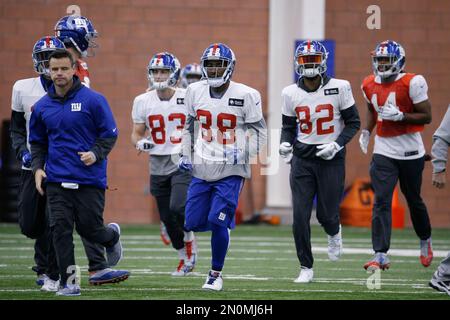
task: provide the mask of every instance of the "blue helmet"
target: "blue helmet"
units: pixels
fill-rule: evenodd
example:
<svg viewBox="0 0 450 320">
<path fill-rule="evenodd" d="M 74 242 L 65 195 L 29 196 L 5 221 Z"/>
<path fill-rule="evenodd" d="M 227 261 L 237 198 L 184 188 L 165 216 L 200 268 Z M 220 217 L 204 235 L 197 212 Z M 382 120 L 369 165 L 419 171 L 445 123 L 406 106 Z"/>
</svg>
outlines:
<svg viewBox="0 0 450 320">
<path fill-rule="evenodd" d="M 72 15 L 62 17 L 56 24 L 55 27 L 55 34 L 59 39 L 65 43 L 66 47 L 73 47 L 84 57 L 89 56 L 93 56 L 94 54 L 93 48 L 98 47 L 94 40 L 98 35 L 97 31 L 95 30 L 91 21 L 85 17 Z M 88 48 L 92 48 L 91 49 L 88 55 Z"/>
<path fill-rule="evenodd" d="M 167 52 L 162 52 L 154 55 L 151 59 L 147 67 L 149 84 L 151 88 L 156 89 L 164 89 L 170 87 L 175 87 L 179 78 L 180 74 L 180 63 L 178 59 L 172 54 Z M 164 81 L 155 81 L 153 71 L 158 69 L 165 69 L 170 71 L 169 77 Z"/>
<path fill-rule="evenodd" d="M 318 75 L 322 76 L 326 72 L 327 68 L 326 62 L 328 57 L 328 52 L 323 44 L 319 41 L 315 41 L 307 40 L 298 45 L 295 51 L 295 69 L 296 73 L 303 77 L 312 78 Z"/>
<path fill-rule="evenodd" d="M 45 75 L 50 75 L 49 68 L 48 64 L 49 62 L 49 58 L 50 54 L 56 50 L 61 50 L 65 49 L 64 43 L 56 37 L 52 36 L 45 36 L 40 39 L 34 44 L 32 54 L 32 58 L 35 70 L 38 74 Z"/>
<path fill-rule="evenodd" d="M 231 79 L 234 70 L 236 59 L 233 51 L 226 45 L 222 43 L 216 43 L 209 45 L 204 52 L 201 58 L 201 67 L 203 76 L 211 87 L 219 87 L 221 86 Z M 210 65 L 210 61 L 217 61 L 222 62 L 220 66 L 216 65 L 212 66 Z M 217 71 L 218 68 L 225 68 L 224 74 L 219 75 Z M 214 72 L 215 76 L 212 77 L 208 75 L 208 69 L 210 69 L 210 74 Z"/>
<path fill-rule="evenodd" d="M 200 66 L 196 63 L 186 65 L 182 70 L 181 73 L 181 84 L 183 88 L 187 88 L 188 85 L 195 82 L 199 81 L 202 77 L 202 71 Z"/>
<path fill-rule="evenodd" d="M 405 51 L 402 46 L 398 43 L 390 40 L 386 40 L 378 44 L 375 49 L 372 53 L 372 65 L 375 76 L 379 76 L 382 78 L 387 78 L 393 75 L 397 75 L 404 69 L 405 65 Z"/>
</svg>

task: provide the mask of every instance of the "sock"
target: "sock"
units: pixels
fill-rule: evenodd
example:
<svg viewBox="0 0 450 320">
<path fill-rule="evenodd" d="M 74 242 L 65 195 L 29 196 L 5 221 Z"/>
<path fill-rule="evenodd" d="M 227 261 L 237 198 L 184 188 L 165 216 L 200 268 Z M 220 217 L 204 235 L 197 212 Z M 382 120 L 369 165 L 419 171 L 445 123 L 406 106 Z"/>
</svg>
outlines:
<svg viewBox="0 0 450 320">
<path fill-rule="evenodd" d="M 212 260 L 212 270 L 217 271 L 222 271 L 224 264 L 226 254 L 228 249 L 229 243 L 229 232 L 227 227 L 220 226 L 215 224 L 211 224 L 212 232 L 211 240 Z"/>
<path fill-rule="evenodd" d="M 189 242 L 194 240 L 194 233 L 193 231 L 189 231 L 189 232 L 184 231 L 184 237 L 183 241 L 185 242 Z"/>
<path fill-rule="evenodd" d="M 185 260 L 186 258 L 186 254 L 184 246 L 183 248 L 177 250 L 178 252 L 178 256 L 180 260 Z"/>
</svg>

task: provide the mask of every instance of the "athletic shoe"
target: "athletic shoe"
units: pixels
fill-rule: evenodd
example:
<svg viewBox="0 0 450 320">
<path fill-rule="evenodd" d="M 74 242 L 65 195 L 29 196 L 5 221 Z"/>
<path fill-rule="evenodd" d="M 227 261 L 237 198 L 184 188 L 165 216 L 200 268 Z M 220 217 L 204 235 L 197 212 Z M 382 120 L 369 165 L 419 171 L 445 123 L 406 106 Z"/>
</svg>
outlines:
<svg viewBox="0 0 450 320">
<path fill-rule="evenodd" d="M 202 287 L 203 289 L 217 291 L 221 291 L 223 286 L 223 279 L 221 273 L 216 271 L 210 270 L 203 286 Z"/>
<path fill-rule="evenodd" d="M 429 282 L 429 286 L 437 291 L 447 293 L 449 296 L 450 294 L 450 280 L 448 281 L 439 280 L 436 276 L 435 278 L 436 273 L 435 273 L 432 278 Z"/>
<path fill-rule="evenodd" d="M 160 236 L 162 241 L 165 245 L 169 245 L 171 242 L 169 235 L 168 235 L 166 227 L 164 223 L 162 222 L 160 222 Z"/>
<path fill-rule="evenodd" d="M 37 285 L 42 287 L 45 283 L 45 280 L 50 278 L 45 274 L 38 274 L 37 276 L 36 283 Z"/>
<path fill-rule="evenodd" d="M 44 283 L 40 290 L 44 292 L 57 292 L 59 289 L 59 280 L 57 280 L 55 281 L 49 278 L 47 278 Z"/>
<path fill-rule="evenodd" d="M 367 262 L 364 266 L 364 267 L 367 271 L 371 271 L 373 272 L 379 269 L 384 270 L 385 270 L 389 269 L 390 265 L 390 261 L 386 253 L 377 252 L 372 259 Z"/>
<path fill-rule="evenodd" d="M 111 283 L 116 283 L 121 282 L 127 280 L 130 275 L 130 272 L 125 270 L 116 270 L 108 268 L 99 271 L 93 272 L 90 273 L 89 280 L 89 284 L 94 285 L 99 285 Z"/>
<path fill-rule="evenodd" d="M 120 239 L 120 233 L 121 235 L 120 226 L 116 223 L 111 223 L 107 226 L 114 230 L 119 234 L 119 239 L 117 243 L 113 246 L 109 248 L 106 248 L 106 250 L 107 260 L 110 267 L 116 266 L 120 261 L 122 258 L 123 254 L 123 250 L 122 245 Z"/>
<path fill-rule="evenodd" d="M 333 236 L 328 236 L 328 256 L 331 261 L 337 261 L 340 257 L 343 251 L 342 246 L 342 239 L 341 226 L 339 226 L 339 230 L 337 234 Z"/>
<path fill-rule="evenodd" d="M 190 263 L 186 263 L 185 260 L 181 259 L 177 267 L 171 274 L 173 276 L 186 276 L 193 271 L 193 270 L 195 266 L 195 262 L 194 264 Z"/>
<path fill-rule="evenodd" d="M 294 280 L 294 283 L 307 283 L 312 282 L 314 274 L 312 268 L 301 267 L 301 270 L 299 275 L 297 279 Z"/>
<path fill-rule="evenodd" d="M 420 240 L 420 253 L 421 251 L 420 257 L 420 261 L 423 266 L 426 267 L 430 266 L 431 263 L 433 259 L 433 255 L 431 237 L 429 239 L 425 240 Z"/>
<path fill-rule="evenodd" d="M 57 296 L 79 296 L 81 295 L 81 291 L 79 285 L 68 285 L 66 284 L 65 286 L 59 289 L 56 293 Z"/>
<path fill-rule="evenodd" d="M 185 272 L 191 272 L 194 270 L 198 257 L 198 249 L 196 241 L 195 237 L 193 241 L 185 242 L 186 257 L 185 266 Z"/>
<path fill-rule="evenodd" d="M 184 269 L 185 265 L 184 263 L 184 259 L 180 259 L 179 263 L 176 269 L 170 274 L 173 276 L 184 276 L 185 274 Z"/>
</svg>

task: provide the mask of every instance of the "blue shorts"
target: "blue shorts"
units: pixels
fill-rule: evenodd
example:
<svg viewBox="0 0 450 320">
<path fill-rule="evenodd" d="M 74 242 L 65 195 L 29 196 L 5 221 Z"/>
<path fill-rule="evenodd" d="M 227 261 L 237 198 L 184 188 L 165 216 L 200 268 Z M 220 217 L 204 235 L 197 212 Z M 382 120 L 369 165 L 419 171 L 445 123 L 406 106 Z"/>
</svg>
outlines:
<svg viewBox="0 0 450 320">
<path fill-rule="evenodd" d="M 216 181 L 210 182 L 193 177 L 188 190 L 185 214 L 185 231 L 206 231 L 211 230 L 211 224 L 215 224 L 232 229 L 235 227 L 235 212 L 237 208 L 240 193 L 244 182 L 244 178 L 240 176 L 232 176 Z"/>
</svg>

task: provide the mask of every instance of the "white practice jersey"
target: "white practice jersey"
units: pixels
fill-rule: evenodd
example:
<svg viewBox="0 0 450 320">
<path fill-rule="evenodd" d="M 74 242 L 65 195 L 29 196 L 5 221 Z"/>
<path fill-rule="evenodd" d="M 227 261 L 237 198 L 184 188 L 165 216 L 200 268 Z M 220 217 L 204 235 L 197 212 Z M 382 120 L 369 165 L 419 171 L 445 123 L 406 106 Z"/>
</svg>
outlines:
<svg viewBox="0 0 450 320">
<path fill-rule="evenodd" d="M 314 92 L 308 92 L 299 87 L 295 84 L 285 87 L 282 92 L 282 113 L 287 116 L 293 117 L 297 117 L 299 124 L 297 139 L 301 143 L 313 145 L 329 143 L 335 141 L 343 130 L 345 126 L 344 122 L 341 116 L 341 110 L 344 110 L 354 105 L 355 101 L 352 94 L 350 83 L 345 80 L 331 78 L 327 84 Z"/>
<path fill-rule="evenodd" d="M 41 82 L 40 77 L 35 77 L 16 81 L 13 87 L 12 94 L 11 107 L 13 111 L 19 112 L 23 112 L 26 121 L 27 141 L 27 147 L 30 151 L 29 138 L 29 126 L 32 108 L 34 104 L 44 96 L 46 92 Z M 21 169 L 32 170 L 27 168 L 23 167 Z"/>
<path fill-rule="evenodd" d="M 208 161 L 226 163 L 227 159 L 226 153 L 235 149 L 246 150 L 246 132 L 247 128 L 246 124 L 258 122 L 263 118 L 260 93 L 256 90 L 243 84 L 231 81 L 227 90 L 220 99 L 212 98 L 210 94 L 210 88 L 206 80 L 190 84 L 187 90 L 185 101 L 189 114 L 197 119 L 200 125 L 200 132 L 196 138 L 194 149 L 197 156 Z"/>
<path fill-rule="evenodd" d="M 408 160 L 417 159 L 423 157 L 426 153 L 421 134 L 420 132 L 415 132 L 389 137 L 382 137 L 375 134 L 375 140 L 373 153 L 400 160 Z M 415 75 L 411 80 L 409 84 L 409 89 L 407 94 L 414 105 L 422 102 L 428 100 L 428 86 L 425 78 L 421 75 Z M 396 81 L 400 80 L 406 73 L 401 73 L 396 77 Z M 380 85 L 381 79 L 378 76 L 373 80 Z M 373 103 L 368 100 L 363 90 L 362 91 L 364 99 L 369 103 Z M 393 95 L 393 103 L 396 104 L 395 95 Z M 400 92 L 396 94 L 400 96 Z M 377 121 L 381 121 L 380 117 Z"/>
<path fill-rule="evenodd" d="M 136 97 L 133 104 L 132 113 L 132 119 L 135 124 L 145 124 L 150 134 L 149 139 L 156 145 L 150 150 L 150 154 L 155 155 L 164 155 L 179 154 L 181 150 L 182 133 L 187 117 L 187 110 L 184 101 L 186 90 L 181 88 L 174 88 L 176 91 L 170 100 L 166 101 L 162 101 L 158 96 L 156 90 L 149 91 Z"/>
</svg>

